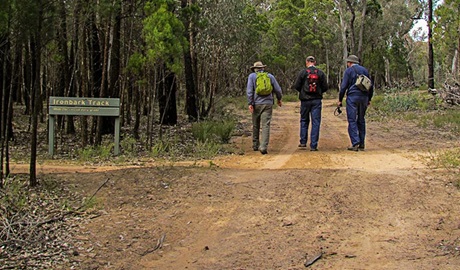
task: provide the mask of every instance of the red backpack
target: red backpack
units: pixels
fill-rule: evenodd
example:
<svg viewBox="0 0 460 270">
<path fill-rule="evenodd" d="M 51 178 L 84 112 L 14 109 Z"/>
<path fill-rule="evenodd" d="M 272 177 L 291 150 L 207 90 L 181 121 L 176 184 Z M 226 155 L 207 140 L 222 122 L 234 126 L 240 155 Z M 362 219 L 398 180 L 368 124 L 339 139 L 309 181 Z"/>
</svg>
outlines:
<svg viewBox="0 0 460 270">
<path fill-rule="evenodd" d="M 314 69 L 313 71 L 310 69 L 306 69 L 306 70 L 308 74 L 307 79 L 308 85 L 307 92 L 310 93 L 317 93 L 320 91 L 318 90 L 317 89 L 317 85 L 319 81 L 318 69 Z"/>
</svg>

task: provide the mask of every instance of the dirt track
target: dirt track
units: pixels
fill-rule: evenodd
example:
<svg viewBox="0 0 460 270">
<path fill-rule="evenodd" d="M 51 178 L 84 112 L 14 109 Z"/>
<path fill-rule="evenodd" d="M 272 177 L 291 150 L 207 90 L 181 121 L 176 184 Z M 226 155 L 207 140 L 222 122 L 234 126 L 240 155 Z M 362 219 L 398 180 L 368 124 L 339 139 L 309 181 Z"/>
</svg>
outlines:
<svg viewBox="0 0 460 270">
<path fill-rule="evenodd" d="M 76 229 L 76 246 L 79 255 L 73 259 L 81 262 L 82 269 L 305 269 L 304 263 L 319 254 L 324 254 L 309 269 L 460 269 L 460 191 L 442 177 L 443 173 L 427 168 L 427 158 L 435 149 L 459 147 L 458 140 L 441 140 L 433 142 L 428 134 L 419 134 L 411 127 L 391 129 L 384 125 L 369 122 L 366 152 L 351 152 L 345 150 L 349 143 L 345 115 L 333 116 L 333 100 L 325 100 L 318 153 L 298 149 L 298 103 L 289 103 L 275 110 L 268 156 L 251 150 L 251 137 L 238 138 L 234 142 L 245 151 L 245 155 L 224 156 L 211 161 L 217 166 L 209 166 L 210 162 L 203 162 L 201 166 L 157 166 L 106 171 L 106 167 L 92 170 L 76 169 L 74 173 L 54 171 L 59 177 L 81 189 L 83 194 L 89 194 L 108 178 L 109 182 L 98 194 L 101 215 L 91 219 Z M 46 172 L 46 164 L 38 168 Z"/>
</svg>

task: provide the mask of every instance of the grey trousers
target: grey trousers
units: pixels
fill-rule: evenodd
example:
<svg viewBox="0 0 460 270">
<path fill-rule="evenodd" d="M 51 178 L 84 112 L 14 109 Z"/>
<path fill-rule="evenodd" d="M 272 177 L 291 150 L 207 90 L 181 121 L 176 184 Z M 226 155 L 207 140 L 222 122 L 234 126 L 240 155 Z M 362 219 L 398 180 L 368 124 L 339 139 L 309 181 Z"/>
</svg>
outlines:
<svg viewBox="0 0 460 270">
<path fill-rule="evenodd" d="M 263 105 L 254 105 L 254 111 L 252 115 L 253 131 L 253 147 L 254 149 L 258 148 L 260 150 L 267 150 L 270 134 L 270 126 L 272 115 L 273 105 L 268 105 L 263 104 Z M 260 129 L 262 129 L 262 134 L 260 138 Z"/>
</svg>

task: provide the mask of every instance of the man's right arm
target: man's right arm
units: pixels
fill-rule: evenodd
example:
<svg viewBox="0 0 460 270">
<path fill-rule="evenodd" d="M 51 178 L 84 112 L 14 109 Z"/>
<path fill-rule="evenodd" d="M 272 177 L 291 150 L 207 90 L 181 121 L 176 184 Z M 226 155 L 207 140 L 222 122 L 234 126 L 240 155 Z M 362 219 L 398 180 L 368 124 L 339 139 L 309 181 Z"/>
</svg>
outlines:
<svg viewBox="0 0 460 270">
<path fill-rule="evenodd" d="M 340 88 L 339 95 L 339 102 L 341 103 L 345 95 L 345 93 L 349 86 L 350 74 L 350 72 L 347 72 L 348 70 L 349 69 L 345 70 L 344 74 Z"/>
<path fill-rule="evenodd" d="M 254 105 L 254 76 L 250 76 L 252 75 L 251 73 L 248 77 L 246 92 L 247 96 L 248 105 Z"/>
</svg>

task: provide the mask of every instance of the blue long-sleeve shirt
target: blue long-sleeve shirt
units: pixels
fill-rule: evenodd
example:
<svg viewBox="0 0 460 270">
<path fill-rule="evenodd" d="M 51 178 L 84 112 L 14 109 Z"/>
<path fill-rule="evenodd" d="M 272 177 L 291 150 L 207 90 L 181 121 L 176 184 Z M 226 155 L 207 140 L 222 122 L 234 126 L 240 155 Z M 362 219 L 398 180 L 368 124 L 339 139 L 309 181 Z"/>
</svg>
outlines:
<svg viewBox="0 0 460 270">
<path fill-rule="evenodd" d="M 255 93 L 256 86 L 256 82 L 257 74 L 254 72 L 248 76 L 247 87 L 246 91 L 248 103 L 249 105 L 274 104 L 274 98 L 273 94 L 275 94 L 278 101 L 282 99 L 282 90 L 276 79 L 272 74 L 268 73 L 271 83 L 273 87 L 273 91 L 272 94 L 264 96 L 260 96 Z"/>
<path fill-rule="evenodd" d="M 340 88 L 339 96 L 339 100 L 341 103 L 345 95 L 350 96 L 368 96 L 370 102 L 373 96 L 373 82 L 369 91 L 367 92 L 361 90 L 355 85 L 358 74 L 363 74 L 369 77 L 369 74 L 366 68 L 357 64 L 353 64 L 353 65 L 349 67 L 345 70 L 342 82 Z"/>
</svg>

